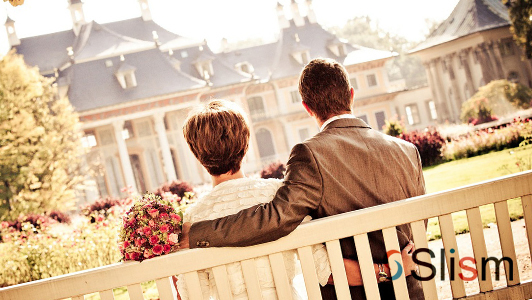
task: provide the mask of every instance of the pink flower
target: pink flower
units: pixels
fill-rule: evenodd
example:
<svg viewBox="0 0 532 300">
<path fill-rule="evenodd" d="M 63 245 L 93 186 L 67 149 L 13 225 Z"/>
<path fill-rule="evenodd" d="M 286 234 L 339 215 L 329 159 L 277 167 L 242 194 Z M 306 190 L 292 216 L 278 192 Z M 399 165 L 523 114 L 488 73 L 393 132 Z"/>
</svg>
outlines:
<svg viewBox="0 0 532 300">
<path fill-rule="evenodd" d="M 145 249 L 144 254 L 143 254 L 145 258 L 150 258 L 151 254 L 149 249 Z"/>
<path fill-rule="evenodd" d="M 149 226 L 151 227 L 155 227 L 155 222 L 152 220 L 149 221 Z"/>
<path fill-rule="evenodd" d="M 163 246 L 159 245 L 155 245 L 153 249 L 153 253 L 156 255 L 158 255 L 162 254 L 163 250 Z"/>
<path fill-rule="evenodd" d="M 169 226 L 166 224 L 164 224 L 160 226 L 160 231 L 164 233 L 164 232 L 168 232 L 169 230 Z"/>
<path fill-rule="evenodd" d="M 143 228 L 137 228 L 136 231 L 138 234 L 143 234 Z"/>
<path fill-rule="evenodd" d="M 156 218 L 158 216 L 159 212 L 157 209 L 152 209 L 148 210 L 148 212 L 150 215 L 151 216 L 154 218 Z"/>
<path fill-rule="evenodd" d="M 178 235 L 174 233 L 173 233 L 168 236 L 169 243 L 173 245 L 173 244 L 177 244 L 178 242 Z"/>
<path fill-rule="evenodd" d="M 164 220 L 164 219 L 168 219 L 169 217 L 170 216 L 166 213 L 161 213 L 160 216 L 160 218 Z"/>
<path fill-rule="evenodd" d="M 157 235 L 154 235 L 150 237 L 150 242 L 152 245 L 158 243 L 160 239 L 159 238 Z"/>
<path fill-rule="evenodd" d="M 167 244 L 165 244 L 164 247 L 164 252 L 167 253 L 171 250 L 171 246 Z"/>
<path fill-rule="evenodd" d="M 125 253 L 125 260 L 129 260 L 130 258 L 130 257 L 129 253 Z"/>
<path fill-rule="evenodd" d="M 130 254 L 130 258 L 133 260 L 138 260 L 139 258 L 139 254 L 138 252 L 134 252 Z"/>
<path fill-rule="evenodd" d="M 129 241 L 125 240 L 127 241 L 124 241 L 123 246 L 125 248 L 129 247 L 130 244 Z"/>
<path fill-rule="evenodd" d="M 152 232 L 151 228 L 146 226 L 147 227 L 143 227 L 142 231 L 144 235 L 149 236 L 153 233 Z"/>
<path fill-rule="evenodd" d="M 178 215 L 174 213 L 170 213 L 171 218 L 177 222 L 180 222 L 181 221 L 181 217 Z"/>
</svg>

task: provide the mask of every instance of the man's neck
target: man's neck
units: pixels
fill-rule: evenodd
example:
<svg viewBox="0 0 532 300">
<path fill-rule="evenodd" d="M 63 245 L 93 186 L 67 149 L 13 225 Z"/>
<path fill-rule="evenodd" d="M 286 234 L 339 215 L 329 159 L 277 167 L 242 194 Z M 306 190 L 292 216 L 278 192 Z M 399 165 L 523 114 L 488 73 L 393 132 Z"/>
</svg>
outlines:
<svg viewBox="0 0 532 300">
<path fill-rule="evenodd" d="M 213 186 L 214 187 L 223 182 L 234 179 L 244 178 L 245 176 L 244 172 L 241 170 L 240 170 L 235 173 L 231 174 L 231 172 L 226 173 L 218 176 L 212 176 Z"/>
<path fill-rule="evenodd" d="M 317 123 L 319 128 L 321 128 L 326 121 L 336 116 L 347 114 L 352 114 L 352 112 L 350 111 L 346 111 L 337 114 L 331 115 L 327 118 L 324 120 L 319 119 L 317 116 L 314 116 L 315 119 Z"/>
</svg>

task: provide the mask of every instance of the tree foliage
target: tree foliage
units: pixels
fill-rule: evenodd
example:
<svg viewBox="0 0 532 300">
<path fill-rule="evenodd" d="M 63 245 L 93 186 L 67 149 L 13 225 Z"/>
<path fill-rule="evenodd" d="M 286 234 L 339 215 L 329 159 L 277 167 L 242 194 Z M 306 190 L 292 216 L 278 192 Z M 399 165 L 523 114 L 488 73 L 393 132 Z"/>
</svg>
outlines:
<svg viewBox="0 0 532 300">
<path fill-rule="evenodd" d="M 0 211 L 4 216 L 12 219 L 23 213 L 31 212 L 35 213 L 48 212 L 56 209 L 67 210 L 73 207 L 76 201 L 75 186 L 83 180 L 80 174 L 80 156 L 81 144 L 78 118 L 67 99 L 56 99 L 52 79 L 41 76 L 36 68 L 27 67 L 21 56 L 12 51 L 0 60 Z"/>
<path fill-rule="evenodd" d="M 532 14 L 532 0 L 503 0 L 503 3 L 508 7 L 508 11 L 510 19 L 512 25 L 510 29 L 514 36 L 516 43 L 523 48 L 525 55 L 528 59 L 532 59 L 532 20 L 530 19 Z"/>
<path fill-rule="evenodd" d="M 479 90 L 473 97 L 462 104 L 461 115 L 461 121 L 470 123 L 476 120 L 474 123 L 478 124 L 493 120 L 495 116 L 504 116 L 522 109 L 527 109 L 531 107 L 532 103 L 532 89 L 529 88 L 519 83 L 514 83 L 504 79 L 502 80 L 495 80 L 484 86 L 479 88 Z"/>
<path fill-rule="evenodd" d="M 340 38 L 346 39 L 351 44 L 376 49 L 396 52 L 398 54 L 387 67 L 390 80 L 405 79 L 407 87 L 425 85 L 427 81 L 424 69 L 419 58 L 407 55 L 407 51 L 413 47 L 417 42 L 411 41 L 399 35 L 393 35 L 377 26 L 372 26 L 372 22 L 371 17 L 356 17 L 350 20 L 342 27 L 332 27 L 329 30 Z"/>
</svg>

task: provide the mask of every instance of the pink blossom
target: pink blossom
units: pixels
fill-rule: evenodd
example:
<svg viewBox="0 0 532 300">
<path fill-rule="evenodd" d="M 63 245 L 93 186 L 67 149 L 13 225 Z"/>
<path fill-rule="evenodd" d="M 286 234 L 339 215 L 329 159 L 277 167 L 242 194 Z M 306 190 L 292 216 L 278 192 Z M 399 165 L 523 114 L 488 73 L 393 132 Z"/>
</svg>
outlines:
<svg viewBox="0 0 532 300">
<path fill-rule="evenodd" d="M 159 238 L 157 235 L 154 235 L 150 237 L 150 242 L 152 245 L 158 243 L 160 239 Z"/>
<path fill-rule="evenodd" d="M 129 247 L 130 245 L 129 241 L 125 240 L 127 241 L 124 241 L 123 246 L 125 248 Z"/>
<path fill-rule="evenodd" d="M 164 220 L 164 219 L 168 219 L 169 217 L 170 216 L 166 213 L 161 213 L 160 216 L 160 218 Z"/>
<path fill-rule="evenodd" d="M 142 244 L 142 240 L 139 238 L 138 237 L 135 241 L 135 245 L 137 246 L 141 246 Z"/>
<path fill-rule="evenodd" d="M 158 255 L 162 254 L 163 250 L 163 246 L 159 245 L 155 245 L 153 249 L 153 253 L 156 255 Z"/>
<path fill-rule="evenodd" d="M 150 258 L 151 254 L 149 249 L 145 249 L 144 253 L 144 257 L 146 258 Z"/>
<path fill-rule="evenodd" d="M 164 233 L 164 232 L 168 232 L 169 230 L 169 226 L 166 224 L 164 224 L 160 226 L 160 231 Z"/>
<path fill-rule="evenodd" d="M 139 258 L 139 254 L 138 252 L 134 252 L 130 254 L 130 258 L 133 260 L 138 260 Z"/>
<path fill-rule="evenodd" d="M 152 209 L 148 210 L 148 212 L 150 215 L 151 216 L 154 218 L 156 218 L 158 216 L 159 212 L 157 209 Z"/>
<path fill-rule="evenodd" d="M 181 217 L 178 215 L 174 213 L 170 213 L 171 218 L 176 221 L 179 222 L 181 221 Z"/>
<path fill-rule="evenodd" d="M 149 221 L 149 226 L 151 227 L 155 227 L 155 222 L 152 220 Z"/>
<path fill-rule="evenodd" d="M 129 253 L 125 253 L 125 260 L 129 260 L 130 258 L 130 257 Z"/>
<path fill-rule="evenodd" d="M 178 242 L 178 235 L 174 233 L 173 233 L 168 236 L 168 240 L 173 246 L 173 244 L 177 244 Z"/>
<path fill-rule="evenodd" d="M 164 247 L 164 252 L 167 253 L 171 250 L 171 246 L 167 244 L 165 244 Z"/>
<path fill-rule="evenodd" d="M 152 232 L 151 228 L 146 226 L 147 227 L 143 227 L 143 231 L 144 235 L 149 236 L 153 233 Z"/>
</svg>

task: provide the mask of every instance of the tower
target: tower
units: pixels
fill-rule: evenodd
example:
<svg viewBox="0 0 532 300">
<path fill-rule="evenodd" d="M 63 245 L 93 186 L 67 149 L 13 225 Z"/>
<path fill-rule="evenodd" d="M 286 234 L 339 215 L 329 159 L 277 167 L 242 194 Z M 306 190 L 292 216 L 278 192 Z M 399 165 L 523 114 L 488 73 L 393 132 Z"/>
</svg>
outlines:
<svg viewBox="0 0 532 300">
<path fill-rule="evenodd" d="M 5 22 L 5 26 L 7 34 L 8 40 L 10 47 L 20 45 L 20 40 L 17 35 L 16 32 L 14 24 L 15 23 L 8 15 Z"/>
<path fill-rule="evenodd" d="M 71 13 L 71 16 L 73 24 L 73 30 L 76 36 L 77 35 L 78 35 L 80 31 L 82 26 L 86 23 L 83 9 L 83 3 L 79 0 L 69 0 L 69 7 L 68 7 Z"/>
</svg>

